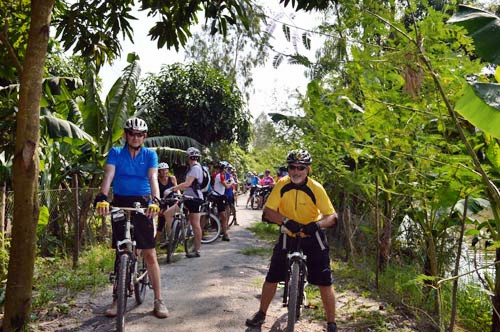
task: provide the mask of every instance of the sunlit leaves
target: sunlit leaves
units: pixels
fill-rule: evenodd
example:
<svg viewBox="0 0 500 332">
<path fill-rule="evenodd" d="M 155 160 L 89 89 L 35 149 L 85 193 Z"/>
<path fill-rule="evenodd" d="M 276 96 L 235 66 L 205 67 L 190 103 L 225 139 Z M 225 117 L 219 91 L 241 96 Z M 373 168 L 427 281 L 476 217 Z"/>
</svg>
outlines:
<svg viewBox="0 0 500 332">
<path fill-rule="evenodd" d="M 455 106 L 456 111 L 463 115 L 467 120 L 480 129 L 492 135 L 497 138 L 500 138 L 500 84 L 474 83 L 466 86 L 463 96 L 458 101 Z"/>
</svg>

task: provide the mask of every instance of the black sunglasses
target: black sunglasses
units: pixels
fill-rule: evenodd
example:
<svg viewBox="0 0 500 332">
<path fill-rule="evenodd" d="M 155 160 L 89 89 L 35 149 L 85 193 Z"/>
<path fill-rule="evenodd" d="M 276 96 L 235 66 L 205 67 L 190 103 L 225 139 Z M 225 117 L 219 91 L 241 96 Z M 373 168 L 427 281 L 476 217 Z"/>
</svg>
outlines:
<svg viewBox="0 0 500 332">
<path fill-rule="evenodd" d="M 127 131 L 127 134 L 132 137 L 132 136 L 136 137 L 141 138 L 145 136 L 145 133 L 143 132 L 137 132 Z"/>
<path fill-rule="evenodd" d="M 288 165 L 288 170 L 297 170 L 302 171 L 306 169 L 308 167 L 306 166 L 301 165 L 297 166 L 293 165 Z"/>
</svg>

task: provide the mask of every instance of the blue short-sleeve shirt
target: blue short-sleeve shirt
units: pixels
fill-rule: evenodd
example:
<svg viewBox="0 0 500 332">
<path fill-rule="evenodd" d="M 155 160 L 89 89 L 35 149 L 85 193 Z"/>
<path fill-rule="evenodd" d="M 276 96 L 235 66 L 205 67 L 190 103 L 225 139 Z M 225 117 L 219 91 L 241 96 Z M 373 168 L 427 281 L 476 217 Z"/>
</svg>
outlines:
<svg viewBox="0 0 500 332">
<path fill-rule="evenodd" d="M 134 196 L 151 195 L 151 190 L 148 175 L 148 170 L 151 168 L 158 168 L 158 158 L 156 152 L 143 146 L 136 157 L 132 159 L 130 152 L 126 146 L 121 147 L 113 147 L 110 151 L 107 158 L 107 164 L 114 165 L 115 167 L 115 175 L 113 181 L 113 193 L 116 194 L 126 196 Z"/>
</svg>

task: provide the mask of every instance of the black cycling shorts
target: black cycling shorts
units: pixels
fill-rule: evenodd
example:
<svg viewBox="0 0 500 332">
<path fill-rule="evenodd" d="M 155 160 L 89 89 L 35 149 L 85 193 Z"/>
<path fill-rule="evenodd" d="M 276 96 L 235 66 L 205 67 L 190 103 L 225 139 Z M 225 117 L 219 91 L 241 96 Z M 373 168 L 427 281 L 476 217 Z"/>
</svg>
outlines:
<svg viewBox="0 0 500 332">
<path fill-rule="evenodd" d="M 226 207 L 228 204 L 228 200 L 227 196 L 223 195 L 213 195 L 215 194 L 211 195 L 211 199 L 216 205 L 219 212 L 219 213 L 225 211 Z"/>
<path fill-rule="evenodd" d="M 138 249 L 150 249 L 155 248 L 154 229 L 154 224 L 152 219 L 138 213 L 132 212 L 131 220 L 133 227 L 132 232 Z M 125 238 L 125 222 L 126 220 L 124 214 L 115 214 L 111 213 L 112 229 L 112 247 L 116 248 L 116 242 Z M 142 207 L 146 207 L 148 203 L 148 199 L 146 197 L 138 196 L 126 196 L 114 195 L 113 199 L 112 206 L 123 207 L 133 207 L 134 202 L 140 202 Z"/>
<path fill-rule="evenodd" d="M 333 282 L 330 266 L 329 249 L 324 232 L 320 231 L 320 235 L 324 248 L 323 251 L 316 237 L 305 238 L 301 240 L 301 245 L 303 252 L 306 256 L 306 260 L 308 275 L 307 279 L 310 284 L 320 286 L 331 286 Z M 283 248 L 283 238 L 285 235 L 281 234 L 278 243 L 275 245 L 271 259 L 270 267 L 266 276 L 266 281 L 268 282 L 275 283 L 285 281 L 287 266 L 287 250 Z M 287 238 L 287 242 L 289 242 L 291 238 Z"/>
<path fill-rule="evenodd" d="M 201 207 L 204 202 L 204 201 L 200 199 L 194 198 L 195 199 L 187 200 L 184 203 L 184 207 L 187 208 L 190 213 L 200 213 L 201 211 Z"/>
</svg>

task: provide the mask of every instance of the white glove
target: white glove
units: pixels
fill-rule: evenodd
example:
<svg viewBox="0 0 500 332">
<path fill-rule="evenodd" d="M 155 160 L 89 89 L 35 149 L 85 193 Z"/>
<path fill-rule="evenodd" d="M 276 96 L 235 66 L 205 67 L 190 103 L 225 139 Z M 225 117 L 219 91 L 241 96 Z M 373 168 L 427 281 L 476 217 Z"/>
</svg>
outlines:
<svg viewBox="0 0 500 332">
<path fill-rule="evenodd" d="M 167 197 L 173 192 L 172 188 L 174 187 L 170 188 L 169 188 L 164 191 L 163 196 L 163 197 Z"/>
</svg>

